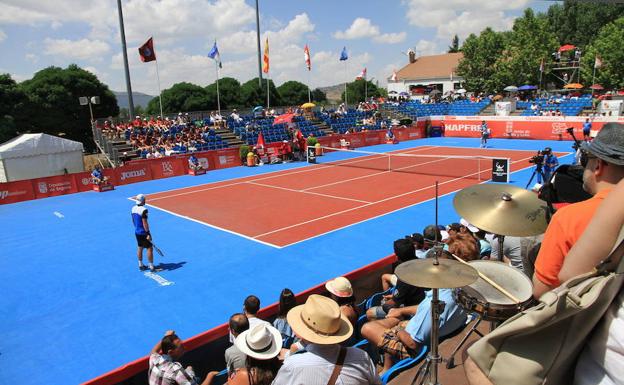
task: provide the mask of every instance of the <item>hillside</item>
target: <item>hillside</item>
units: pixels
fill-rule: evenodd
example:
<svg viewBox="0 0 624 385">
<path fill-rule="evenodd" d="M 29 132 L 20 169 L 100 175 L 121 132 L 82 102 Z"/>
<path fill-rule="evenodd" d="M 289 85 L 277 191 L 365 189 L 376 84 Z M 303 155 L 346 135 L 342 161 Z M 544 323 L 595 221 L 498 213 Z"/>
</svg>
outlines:
<svg viewBox="0 0 624 385">
<path fill-rule="evenodd" d="M 133 98 L 134 106 L 141 106 L 142 108 L 146 108 L 150 100 L 154 98 L 153 96 L 138 92 L 133 92 Z M 123 92 L 113 91 L 116 97 L 119 108 L 128 108 L 129 106 L 127 92 Z"/>
<path fill-rule="evenodd" d="M 319 89 L 325 93 L 328 100 L 328 101 L 336 103 L 340 103 L 342 93 L 344 90 L 344 83 L 338 85 L 323 87 L 318 87 Z"/>
</svg>

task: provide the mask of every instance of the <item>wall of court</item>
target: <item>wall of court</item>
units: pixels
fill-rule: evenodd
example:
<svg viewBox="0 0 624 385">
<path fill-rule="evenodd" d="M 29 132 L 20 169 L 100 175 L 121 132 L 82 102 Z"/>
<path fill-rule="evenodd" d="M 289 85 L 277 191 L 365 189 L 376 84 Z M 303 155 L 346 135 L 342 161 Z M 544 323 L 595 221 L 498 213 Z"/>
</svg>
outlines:
<svg viewBox="0 0 624 385">
<path fill-rule="evenodd" d="M 0 204 L 9 204 L 29 200 L 93 190 L 90 172 L 83 172 L 71 174 L 5 183 L 0 183 Z M 116 186 L 169 177 L 185 175 L 188 170 L 188 158 L 191 154 L 181 154 L 163 158 L 155 159 L 136 160 L 114 169 L 104 169 L 104 173 L 112 184 Z M 380 130 L 341 135 L 334 135 L 317 138 L 322 146 L 339 147 L 341 139 L 346 139 L 351 143 L 351 147 L 359 147 L 375 145 L 385 143 L 385 131 Z M 240 166 L 239 148 L 222 149 L 195 153 L 201 164 L 208 170 L 212 170 Z M 424 128 L 420 127 L 398 128 L 393 130 L 399 141 L 418 139 L 424 137 Z M 281 142 L 267 144 L 268 150 L 275 154 Z"/>
</svg>

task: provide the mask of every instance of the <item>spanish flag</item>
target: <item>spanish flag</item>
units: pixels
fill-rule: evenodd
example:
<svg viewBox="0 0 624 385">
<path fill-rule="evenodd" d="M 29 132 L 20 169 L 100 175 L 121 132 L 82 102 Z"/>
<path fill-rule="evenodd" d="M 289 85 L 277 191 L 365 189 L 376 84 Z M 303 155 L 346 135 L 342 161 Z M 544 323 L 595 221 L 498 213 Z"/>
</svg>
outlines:
<svg viewBox="0 0 624 385">
<path fill-rule="evenodd" d="M 262 71 L 265 73 L 269 73 L 269 45 L 268 36 L 266 39 L 265 45 L 263 58 L 263 62 Z"/>
</svg>

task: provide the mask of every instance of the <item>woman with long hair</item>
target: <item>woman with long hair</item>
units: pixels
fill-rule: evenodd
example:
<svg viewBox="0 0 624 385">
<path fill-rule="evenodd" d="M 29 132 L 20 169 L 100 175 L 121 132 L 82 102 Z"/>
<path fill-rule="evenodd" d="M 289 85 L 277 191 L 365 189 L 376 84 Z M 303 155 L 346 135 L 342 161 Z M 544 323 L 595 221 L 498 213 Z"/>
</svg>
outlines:
<svg viewBox="0 0 624 385">
<path fill-rule="evenodd" d="M 227 384 L 232 385 L 270 385 L 278 371 L 281 365 L 278 356 L 281 350 L 282 344 L 282 338 L 280 332 L 273 327 L 264 323 L 261 323 L 242 333 L 237 337 L 234 343 L 240 351 L 247 355 L 247 358 L 245 367 L 234 371 L 230 375 Z"/>
<path fill-rule="evenodd" d="M 273 322 L 273 326 L 280 332 L 284 342 L 284 348 L 289 348 L 295 337 L 293 332 L 286 318 L 286 316 L 289 310 L 296 306 L 296 298 L 294 293 L 288 288 L 284 288 L 280 294 L 278 306 L 278 312 L 277 316 Z"/>
</svg>

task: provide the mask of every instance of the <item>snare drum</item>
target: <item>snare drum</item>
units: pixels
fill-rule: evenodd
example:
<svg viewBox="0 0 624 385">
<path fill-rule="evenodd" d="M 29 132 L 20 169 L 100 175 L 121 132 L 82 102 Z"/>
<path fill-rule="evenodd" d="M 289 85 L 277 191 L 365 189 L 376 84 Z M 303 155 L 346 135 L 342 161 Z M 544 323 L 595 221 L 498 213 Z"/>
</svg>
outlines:
<svg viewBox="0 0 624 385">
<path fill-rule="evenodd" d="M 521 271 L 502 262 L 482 260 L 469 261 L 471 266 L 506 290 L 518 299 L 520 303 L 516 303 L 480 277 L 476 282 L 468 286 L 455 289 L 454 294 L 455 299 L 465 310 L 476 312 L 486 321 L 503 321 L 523 310 L 531 304 L 533 287 L 531 280 Z"/>
</svg>

